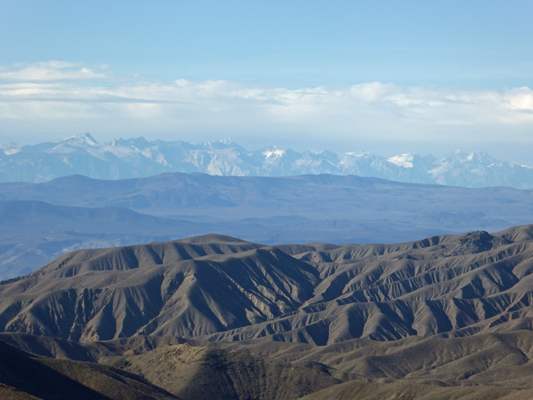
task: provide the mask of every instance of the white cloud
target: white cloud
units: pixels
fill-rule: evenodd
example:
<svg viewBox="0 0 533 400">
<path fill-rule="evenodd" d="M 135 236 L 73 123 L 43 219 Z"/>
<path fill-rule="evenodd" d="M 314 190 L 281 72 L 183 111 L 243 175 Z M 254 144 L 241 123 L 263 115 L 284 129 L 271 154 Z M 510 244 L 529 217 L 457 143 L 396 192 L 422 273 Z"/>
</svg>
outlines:
<svg viewBox="0 0 533 400">
<path fill-rule="evenodd" d="M 39 64 L 22 64 L 0 68 L 0 123 L 13 131 L 45 129 L 49 131 L 76 126 L 81 133 L 95 128 L 113 130 L 114 136 L 131 136 L 132 132 L 165 136 L 169 132 L 187 132 L 191 134 L 212 131 L 214 136 L 229 132 L 236 138 L 247 135 L 305 135 L 326 140 L 411 141 L 453 142 L 458 148 L 463 140 L 513 140 L 517 142 L 528 140 L 533 126 L 533 91 L 528 87 L 496 90 L 481 90 L 452 87 L 408 87 L 387 83 L 373 82 L 350 86 L 327 86 L 295 90 L 258 84 L 247 84 L 225 81 L 192 82 L 182 79 L 166 82 L 159 82 L 137 77 L 117 77 L 105 66 L 90 67 L 76 63 L 53 61 Z"/>
<path fill-rule="evenodd" d="M 99 73 L 78 63 L 58 61 L 50 61 L 31 64 L 17 64 L 13 66 L 0 68 L 0 80 L 21 82 L 34 81 L 54 81 L 77 80 L 99 80 L 106 79 L 105 73 Z M 98 67 L 105 70 L 105 65 Z"/>
</svg>

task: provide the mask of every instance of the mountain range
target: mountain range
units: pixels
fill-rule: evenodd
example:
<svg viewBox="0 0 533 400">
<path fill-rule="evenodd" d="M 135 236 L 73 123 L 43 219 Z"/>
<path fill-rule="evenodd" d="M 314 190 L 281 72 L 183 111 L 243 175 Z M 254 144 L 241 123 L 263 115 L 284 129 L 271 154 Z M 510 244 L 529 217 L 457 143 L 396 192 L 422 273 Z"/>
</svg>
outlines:
<svg viewBox="0 0 533 400">
<path fill-rule="evenodd" d="M 85 342 L 116 339 L 141 335 L 172 336 L 213 341 L 286 341 L 325 345 L 356 338 L 368 338 L 374 340 L 395 340 L 411 336 L 443 335 L 449 337 L 469 336 L 482 332 L 507 332 L 531 327 L 533 252 L 533 225 L 527 225 L 492 234 L 483 231 L 451 236 L 437 236 L 413 242 L 387 245 L 344 245 L 320 244 L 264 246 L 221 235 L 209 235 L 168 242 L 105 249 L 79 250 L 66 254 L 44 267 L 28 275 L 3 282 L 0 286 L 0 331 L 59 337 L 68 340 Z"/>
<path fill-rule="evenodd" d="M 533 167 L 500 161 L 485 153 L 468 153 L 457 151 L 441 159 L 429 155 L 405 154 L 388 157 L 362 152 L 341 153 L 329 151 L 299 153 L 290 149 L 282 150 L 273 145 L 254 151 L 248 151 L 230 139 L 200 144 L 193 144 L 180 141 L 167 142 L 159 140 L 149 141 L 143 138 L 121 139 L 102 144 L 98 143 L 89 133 L 71 137 L 64 140 L 33 145 L 4 144 L 0 146 L 0 182 L 44 182 L 59 177 L 78 174 L 98 179 L 120 179 L 149 176 L 167 172 L 202 173 L 226 176 L 292 176 L 310 174 L 354 175 L 415 183 L 430 183 L 443 185 L 471 187 L 506 186 L 524 189 L 533 188 Z"/>
<path fill-rule="evenodd" d="M 384 245 L 337 245 L 325 243 L 268 246 L 221 235 L 208 235 L 167 242 L 107 249 L 80 250 L 66 254 L 34 273 L 0 283 L 0 394 L 5 398 L 28 399 L 57 399 L 67 391 L 76 398 L 124 399 L 128 398 L 237 399 L 364 399 L 446 400 L 457 399 L 530 399 L 533 393 L 533 335 L 532 331 L 533 224 L 491 233 L 479 231 L 449 236 L 436 236 L 412 242 Z M 30 370 L 35 377 L 33 385 L 27 377 Z M 46 380 L 57 382 L 47 387 Z"/>
<path fill-rule="evenodd" d="M 300 153 L 269 147 L 250 153 L 230 141 L 194 145 L 181 142 L 148 142 L 141 138 L 100 145 L 89 134 L 35 146 L 6 145 L 0 151 L 1 174 L 6 182 L 0 183 L 0 280 L 0 318 L 0 398 L 21 400 L 92 399 L 110 400 L 149 399 L 321 400 L 340 399 L 374 400 L 533 399 L 533 225 L 510 226 L 531 223 L 533 215 L 530 168 L 500 162 L 486 155 L 456 153 L 444 159 L 406 155 L 388 158 L 362 153 Z M 508 186 L 473 188 L 459 186 L 498 186 L 503 181 Z"/>
</svg>

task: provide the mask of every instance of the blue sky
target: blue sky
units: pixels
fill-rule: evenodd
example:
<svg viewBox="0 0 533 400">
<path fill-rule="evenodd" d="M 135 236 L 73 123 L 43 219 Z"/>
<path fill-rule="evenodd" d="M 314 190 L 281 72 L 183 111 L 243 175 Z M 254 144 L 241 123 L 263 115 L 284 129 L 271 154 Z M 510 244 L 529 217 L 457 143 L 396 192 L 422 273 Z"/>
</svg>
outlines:
<svg viewBox="0 0 533 400">
<path fill-rule="evenodd" d="M 268 1 L 154 1 L 0 1 L 0 139 L 27 142 L 54 139 L 87 131 L 100 140 L 141 135 L 152 138 L 204 141 L 230 136 L 251 149 L 272 142 L 296 148 L 366 150 L 384 153 L 411 151 L 432 152 L 460 149 L 488 151 L 526 163 L 533 129 L 533 23 L 533 2 L 529 1 Z"/>
</svg>

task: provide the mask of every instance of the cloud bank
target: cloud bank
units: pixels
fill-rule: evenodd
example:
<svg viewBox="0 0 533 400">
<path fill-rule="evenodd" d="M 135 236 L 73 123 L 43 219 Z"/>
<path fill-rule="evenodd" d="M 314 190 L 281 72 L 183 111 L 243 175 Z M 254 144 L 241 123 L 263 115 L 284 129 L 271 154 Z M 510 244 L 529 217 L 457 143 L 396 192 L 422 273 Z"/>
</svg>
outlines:
<svg viewBox="0 0 533 400">
<path fill-rule="evenodd" d="M 449 143 L 460 148 L 462 143 L 489 142 L 530 143 L 533 124 L 533 91 L 527 87 L 493 90 L 453 87 L 407 87 L 388 83 L 374 82 L 352 85 L 291 89 L 258 84 L 248 84 L 226 81 L 193 82 L 181 79 L 163 82 L 136 76 L 118 76 L 106 66 L 88 66 L 78 63 L 53 61 L 33 64 L 19 64 L 0 67 L 0 122 L 4 136 L 13 136 L 31 131 L 44 136 L 53 132 L 59 135 L 90 131 L 94 134 L 129 137 L 136 134 L 165 138 L 174 135 L 190 140 L 196 136 L 200 140 L 229 136 L 259 140 L 291 137 L 295 140 L 306 138 L 312 142 L 328 141 L 378 143 Z"/>
</svg>

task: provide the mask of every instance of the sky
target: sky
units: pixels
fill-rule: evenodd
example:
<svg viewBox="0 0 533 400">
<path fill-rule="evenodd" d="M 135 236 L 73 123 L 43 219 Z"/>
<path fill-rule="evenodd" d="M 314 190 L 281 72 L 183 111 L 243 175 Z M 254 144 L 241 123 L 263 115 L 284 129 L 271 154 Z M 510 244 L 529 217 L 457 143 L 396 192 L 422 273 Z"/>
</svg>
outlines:
<svg viewBox="0 0 533 400">
<path fill-rule="evenodd" d="M 530 151 L 533 139 L 533 2 L 529 1 L 225 1 L 66 1 L 0 0 L 0 142 L 37 143 L 89 132 L 99 141 L 140 136 L 155 139 L 201 142 L 231 137 L 246 148 L 255 149 L 270 143 L 299 150 L 370 151 L 384 155 L 412 152 L 439 155 L 455 150 L 486 151 L 501 159 L 533 165 Z"/>
</svg>

